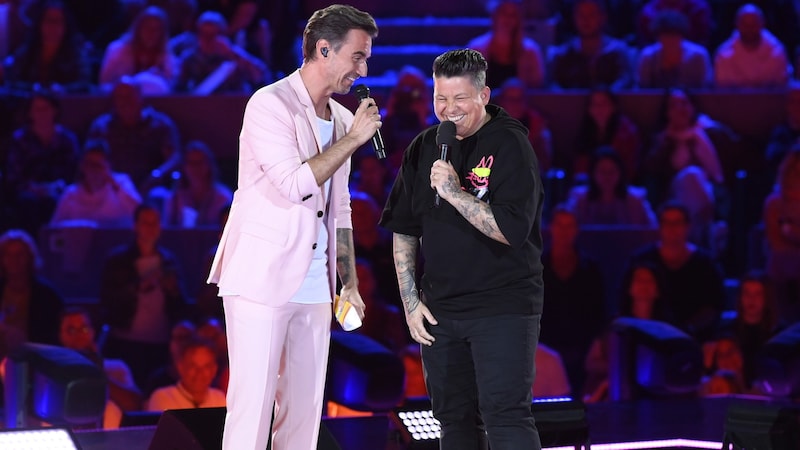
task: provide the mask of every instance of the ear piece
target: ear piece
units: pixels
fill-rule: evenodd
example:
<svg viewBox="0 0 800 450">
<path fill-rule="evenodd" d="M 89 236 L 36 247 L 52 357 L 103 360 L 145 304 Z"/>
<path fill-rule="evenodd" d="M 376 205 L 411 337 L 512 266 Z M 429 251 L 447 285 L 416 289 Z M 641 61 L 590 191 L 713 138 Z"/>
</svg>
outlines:
<svg viewBox="0 0 800 450">
<path fill-rule="evenodd" d="M 323 57 L 327 57 L 329 51 L 327 47 L 322 47 L 321 50 L 320 50 Z"/>
</svg>

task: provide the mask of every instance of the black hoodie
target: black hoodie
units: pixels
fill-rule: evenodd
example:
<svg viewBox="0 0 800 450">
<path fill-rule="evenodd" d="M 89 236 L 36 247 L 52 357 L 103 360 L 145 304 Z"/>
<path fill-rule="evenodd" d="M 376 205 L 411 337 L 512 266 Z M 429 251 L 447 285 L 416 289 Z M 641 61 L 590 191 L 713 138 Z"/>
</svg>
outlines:
<svg viewBox="0 0 800 450">
<path fill-rule="evenodd" d="M 537 160 L 527 137 L 527 129 L 498 106 L 486 105 L 491 119 L 473 135 L 455 143 L 450 153 L 450 159 L 460 177 L 462 189 L 490 204 L 499 228 L 511 245 L 505 245 L 484 235 L 459 214 L 450 204 L 442 199 L 440 208 L 434 208 L 434 192 L 430 186 L 430 168 L 440 153 L 436 144 L 437 127 L 430 127 L 419 134 L 405 151 L 403 163 L 379 223 L 395 233 L 421 237 L 424 271 L 421 283 L 425 303 L 434 315 L 456 319 L 465 319 L 504 314 L 541 314 L 543 302 L 541 216 L 544 197 Z"/>
</svg>

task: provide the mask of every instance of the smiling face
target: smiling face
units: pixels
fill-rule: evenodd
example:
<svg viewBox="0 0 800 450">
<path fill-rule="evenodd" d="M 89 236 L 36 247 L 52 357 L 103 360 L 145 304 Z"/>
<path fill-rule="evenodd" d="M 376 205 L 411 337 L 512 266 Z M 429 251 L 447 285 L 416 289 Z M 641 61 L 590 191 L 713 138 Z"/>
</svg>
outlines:
<svg viewBox="0 0 800 450">
<path fill-rule="evenodd" d="M 329 52 L 327 57 L 320 58 L 327 62 L 326 73 L 327 79 L 331 80 L 330 90 L 338 94 L 348 94 L 357 78 L 368 76 L 367 60 L 371 55 L 372 39 L 366 31 L 359 29 L 350 29 L 338 50 L 324 40 L 320 40 L 318 44 L 320 48 L 327 47 Z"/>
<path fill-rule="evenodd" d="M 485 86 L 480 89 L 475 86 L 470 78 L 465 76 L 457 76 L 453 77 L 434 77 L 434 108 L 436 116 L 441 122 L 452 121 L 456 126 L 456 135 L 459 140 L 472 135 L 484 124 L 487 117 L 487 113 L 485 107 L 488 103 L 490 96 L 490 89 Z"/>
</svg>

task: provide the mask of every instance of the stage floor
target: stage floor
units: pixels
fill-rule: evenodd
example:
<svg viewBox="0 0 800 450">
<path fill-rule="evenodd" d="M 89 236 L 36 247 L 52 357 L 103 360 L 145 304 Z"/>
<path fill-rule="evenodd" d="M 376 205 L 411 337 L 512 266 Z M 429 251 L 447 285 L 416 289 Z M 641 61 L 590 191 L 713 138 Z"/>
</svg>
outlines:
<svg viewBox="0 0 800 450">
<path fill-rule="evenodd" d="M 589 426 L 589 435 L 592 446 L 599 444 L 625 443 L 674 439 L 693 440 L 720 443 L 723 438 L 724 423 L 728 407 L 734 402 L 754 401 L 743 397 L 720 397 L 701 399 L 674 399 L 642 400 L 626 402 L 608 402 L 588 405 L 586 415 Z M 381 417 L 343 419 L 335 418 L 325 420 L 326 427 L 337 440 L 343 450 L 403 450 L 407 448 L 392 420 Z M 147 450 L 157 427 L 141 427 L 107 431 L 82 431 L 74 433 L 83 450 Z M 683 445 L 626 447 L 631 448 L 701 448 L 683 443 Z"/>
</svg>

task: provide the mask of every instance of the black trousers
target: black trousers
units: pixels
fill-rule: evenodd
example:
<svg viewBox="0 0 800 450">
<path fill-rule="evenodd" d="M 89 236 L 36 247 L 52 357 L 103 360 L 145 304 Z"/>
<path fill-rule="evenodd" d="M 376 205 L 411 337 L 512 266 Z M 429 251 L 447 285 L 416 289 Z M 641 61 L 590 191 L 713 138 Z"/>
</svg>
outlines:
<svg viewBox="0 0 800 450">
<path fill-rule="evenodd" d="M 422 346 L 421 352 L 427 389 L 431 400 L 434 415 L 442 427 L 440 450 L 485 450 L 489 444 L 492 450 L 516 450 L 541 449 L 541 444 L 531 411 L 531 389 L 535 375 L 534 358 L 539 335 L 541 314 L 533 315 L 505 315 L 463 320 L 453 320 L 437 317 L 438 325 L 428 327 L 435 340 L 432 346 Z"/>
</svg>

